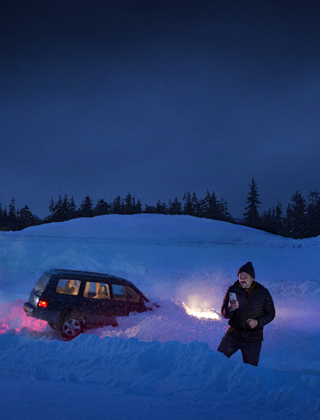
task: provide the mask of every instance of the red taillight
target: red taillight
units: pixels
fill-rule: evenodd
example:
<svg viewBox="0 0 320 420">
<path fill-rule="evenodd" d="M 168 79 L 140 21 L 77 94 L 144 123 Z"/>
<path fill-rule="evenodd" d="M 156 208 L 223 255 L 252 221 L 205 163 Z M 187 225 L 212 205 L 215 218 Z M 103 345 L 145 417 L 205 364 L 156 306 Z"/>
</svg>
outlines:
<svg viewBox="0 0 320 420">
<path fill-rule="evenodd" d="M 48 301 L 46 300 L 39 300 L 38 307 L 47 308 L 48 306 Z"/>
</svg>

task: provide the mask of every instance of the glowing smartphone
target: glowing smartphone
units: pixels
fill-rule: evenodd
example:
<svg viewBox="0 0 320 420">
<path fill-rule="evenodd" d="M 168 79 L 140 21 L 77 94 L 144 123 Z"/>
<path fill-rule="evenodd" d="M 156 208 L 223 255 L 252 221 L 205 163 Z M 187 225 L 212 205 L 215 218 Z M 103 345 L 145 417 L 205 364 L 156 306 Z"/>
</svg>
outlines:
<svg viewBox="0 0 320 420">
<path fill-rule="evenodd" d="M 231 302 L 237 301 L 236 293 L 231 292 L 229 293 L 230 301 Z"/>
</svg>

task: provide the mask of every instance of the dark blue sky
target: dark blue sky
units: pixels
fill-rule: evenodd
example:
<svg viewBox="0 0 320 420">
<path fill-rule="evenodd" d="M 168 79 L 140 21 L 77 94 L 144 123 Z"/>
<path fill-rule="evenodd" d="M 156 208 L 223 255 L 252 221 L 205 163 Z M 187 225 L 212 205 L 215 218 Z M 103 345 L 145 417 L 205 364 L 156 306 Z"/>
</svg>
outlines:
<svg viewBox="0 0 320 420">
<path fill-rule="evenodd" d="M 318 1 L 207 1 L 113 0 L 23 1 L 1 0 L 0 72 L 1 109 L 0 202 L 7 206 L 13 196 L 19 209 L 27 203 L 32 212 L 42 217 L 48 215 L 49 200 L 63 194 L 73 195 L 78 206 L 87 194 L 96 202 L 101 197 L 111 202 L 119 194 L 123 199 L 129 191 L 141 200 L 143 205 L 181 197 L 187 189 L 204 198 L 207 188 L 228 201 L 228 209 L 234 217 L 242 217 L 252 177 L 258 182 L 262 210 L 277 205 L 278 198 L 285 209 L 293 193 L 299 190 L 306 198 L 312 189 L 320 191 L 320 24 L 320 7 Z"/>
</svg>

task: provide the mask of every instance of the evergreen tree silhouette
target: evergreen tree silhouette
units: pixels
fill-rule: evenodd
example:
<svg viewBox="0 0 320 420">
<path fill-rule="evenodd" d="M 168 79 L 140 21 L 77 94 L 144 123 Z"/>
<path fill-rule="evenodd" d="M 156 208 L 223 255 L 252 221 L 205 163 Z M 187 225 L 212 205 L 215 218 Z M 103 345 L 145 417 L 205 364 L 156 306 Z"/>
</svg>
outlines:
<svg viewBox="0 0 320 420">
<path fill-rule="evenodd" d="M 290 208 L 289 215 L 287 215 L 287 218 L 290 217 L 290 235 L 292 238 L 299 239 L 306 237 L 307 230 L 306 227 L 306 201 L 298 191 L 292 195 L 291 201 L 292 201 Z"/>
<path fill-rule="evenodd" d="M 249 185 L 250 191 L 248 194 L 246 202 L 249 205 L 245 208 L 246 212 L 244 215 L 246 220 L 246 224 L 251 227 L 257 228 L 260 224 L 260 220 L 258 211 L 259 205 L 261 203 L 258 198 L 259 197 L 257 185 L 253 177 L 251 185 Z"/>
<path fill-rule="evenodd" d="M 105 215 L 109 213 L 110 211 L 110 205 L 103 199 L 99 199 L 94 210 L 95 215 Z"/>
<path fill-rule="evenodd" d="M 92 217 L 94 216 L 94 212 L 92 202 L 92 198 L 91 200 L 90 196 L 86 196 L 82 202 L 78 211 L 79 217 Z"/>
<path fill-rule="evenodd" d="M 318 192 L 316 191 L 311 191 L 308 197 L 309 203 L 307 206 L 306 217 L 306 235 L 309 237 L 317 236 L 320 235 L 320 196 Z"/>
<path fill-rule="evenodd" d="M 121 210 L 121 197 L 118 195 L 114 200 L 112 204 L 112 213 L 116 214 L 120 214 Z"/>
<path fill-rule="evenodd" d="M 27 205 L 25 205 L 22 209 L 18 210 L 17 215 L 17 229 L 20 230 L 21 230 L 33 225 L 35 221 L 35 219 L 32 213 Z"/>
<path fill-rule="evenodd" d="M 17 212 L 15 206 L 15 200 L 13 197 L 9 205 L 9 212 L 7 218 L 7 225 L 9 230 L 17 230 Z"/>
</svg>

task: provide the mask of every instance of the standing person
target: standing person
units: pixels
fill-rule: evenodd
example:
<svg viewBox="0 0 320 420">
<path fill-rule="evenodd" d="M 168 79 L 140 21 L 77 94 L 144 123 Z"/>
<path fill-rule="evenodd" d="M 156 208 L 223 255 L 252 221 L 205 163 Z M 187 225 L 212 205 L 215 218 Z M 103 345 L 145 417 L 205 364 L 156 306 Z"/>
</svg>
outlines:
<svg viewBox="0 0 320 420">
<path fill-rule="evenodd" d="M 222 353 L 229 358 L 231 356 L 240 349 L 243 357 L 243 362 L 254 366 L 258 366 L 259 359 L 263 338 L 263 327 L 274 319 L 275 315 L 275 310 L 273 300 L 268 290 L 259 283 L 255 281 L 255 272 L 251 262 L 248 262 L 239 268 L 238 273 L 239 280 L 229 287 L 225 295 L 221 309 L 221 313 L 224 318 L 229 319 L 229 327 L 219 345 L 218 351 Z"/>
</svg>

